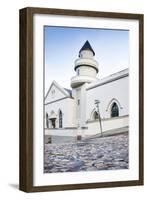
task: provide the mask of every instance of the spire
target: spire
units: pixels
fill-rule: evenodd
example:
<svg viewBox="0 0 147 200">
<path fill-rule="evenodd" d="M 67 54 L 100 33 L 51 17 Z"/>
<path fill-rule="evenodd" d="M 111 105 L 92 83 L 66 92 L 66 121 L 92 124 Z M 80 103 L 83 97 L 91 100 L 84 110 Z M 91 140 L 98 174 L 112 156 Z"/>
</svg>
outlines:
<svg viewBox="0 0 147 200">
<path fill-rule="evenodd" d="M 98 69 L 98 63 L 94 58 L 95 53 L 92 48 L 90 44 L 87 40 L 81 49 L 80 48 L 79 54 L 79 58 L 75 60 L 75 65 L 74 69 L 75 69 L 77 75 L 72 78 L 71 81 L 71 86 L 72 88 L 76 88 L 81 86 L 86 83 L 90 83 L 97 80 L 97 77 L 96 77 L 99 70 Z"/>
<path fill-rule="evenodd" d="M 88 40 L 87 40 L 81 49 L 80 49 L 79 53 L 80 55 L 81 51 L 85 50 L 89 50 L 92 51 L 93 55 L 95 55 L 95 53 L 90 44 Z"/>
</svg>

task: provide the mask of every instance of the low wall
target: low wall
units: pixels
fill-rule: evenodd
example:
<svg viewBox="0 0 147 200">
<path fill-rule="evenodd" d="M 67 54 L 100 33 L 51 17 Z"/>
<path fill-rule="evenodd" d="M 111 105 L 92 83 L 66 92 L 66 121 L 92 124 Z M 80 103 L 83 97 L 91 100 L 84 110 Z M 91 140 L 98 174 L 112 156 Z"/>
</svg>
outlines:
<svg viewBox="0 0 147 200">
<path fill-rule="evenodd" d="M 77 141 L 77 129 L 45 129 L 45 143 L 62 143 L 73 142 Z"/>
<path fill-rule="evenodd" d="M 53 144 L 57 143 L 55 144 L 66 143 L 72 143 L 77 141 L 77 137 L 73 136 L 61 136 L 57 135 L 59 136 L 53 135 L 49 136 L 51 135 L 45 135 L 45 144 L 53 143 Z"/>
<path fill-rule="evenodd" d="M 75 129 L 66 129 L 62 128 L 64 129 L 45 129 L 45 135 L 52 135 L 67 136 L 75 136 L 75 132 L 77 131 L 76 127 Z"/>
<path fill-rule="evenodd" d="M 98 120 L 96 121 L 90 121 L 86 123 L 87 129 L 80 129 L 76 128 L 70 129 L 72 128 L 66 129 L 45 129 L 45 143 L 60 143 L 73 142 L 77 141 L 77 138 L 79 135 L 83 137 L 81 138 L 88 136 L 95 135 L 100 133 L 100 124 Z M 123 116 L 121 117 L 111 118 L 102 120 L 102 131 L 104 132 L 109 130 L 113 130 L 129 126 L 129 116 Z"/>
<path fill-rule="evenodd" d="M 127 115 L 128 116 L 117 117 L 115 118 L 103 119 L 101 123 L 102 125 L 102 131 L 104 132 L 110 130 L 121 128 L 129 126 L 129 116 Z M 85 135 L 94 135 L 100 133 L 100 125 L 99 120 L 95 121 L 92 121 L 87 123 L 88 128 L 85 133 Z"/>
</svg>

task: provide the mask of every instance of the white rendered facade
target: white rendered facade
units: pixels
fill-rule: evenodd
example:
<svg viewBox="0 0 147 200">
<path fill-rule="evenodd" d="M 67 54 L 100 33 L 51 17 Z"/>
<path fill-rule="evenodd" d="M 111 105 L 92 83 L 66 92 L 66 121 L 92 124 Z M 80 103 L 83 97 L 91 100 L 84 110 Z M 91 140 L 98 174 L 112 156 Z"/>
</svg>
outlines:
<svg viewBox="0 0 147 200">
<path fill-rule="evenodd" d="M 50 87 L 45 98 L 45 135 L 56 135 L 75 136 L 80 135 L 85 136 L 100 133 L 100 124 L 99 122 L 101 118 L 102 130 L 104 132 L 108 130 L 126 127 L 128 126 L 129 116 L 129 73 L 128 69 L 126 69 L 99 80 L 97 76 L 99 70 L 97 61 L 93 59 L 95 54 L 88 41 L 87 41 L 82 48 L 79 53 L 79 58 L 75 62 L 75 66 L 76 76 L 71 78 L 71 86 L 72 90 L 68 90 L 63 88 L 54 81 L 53 82 Z M 99 113 L 95 104 L 95 100 L 99 100 Z"/>
</svg>

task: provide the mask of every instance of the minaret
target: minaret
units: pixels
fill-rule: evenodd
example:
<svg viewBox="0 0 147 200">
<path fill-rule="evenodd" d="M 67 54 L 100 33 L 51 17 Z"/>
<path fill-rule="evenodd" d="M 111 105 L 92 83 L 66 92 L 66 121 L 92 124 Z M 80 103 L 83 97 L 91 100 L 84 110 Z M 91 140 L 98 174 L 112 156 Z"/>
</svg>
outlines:
<svg viewBox="0 0 147 200">
<path fill-rule="evenodd" d="M 74 76 L 71 80 L 71 87 L 74 88 L 78 87 L 84 84 L 85 83 L 90 83 L 97 80 L 96 76 L 98 72 L 98 64 L 96 60 L 94 59 L 95 53 L 90 44 L 87 40 L 81 49 L 80 48 L 79 54 L 79 58 L 75 60 L 75 68 L 74 68 L 76 72 L 76 76 Z"/>
<path fill-rule="evenodd" d="M 87 84 L 97 80 L 96 76 L 98 72 L 98 64 L 96 60 L 94 59 L 95 53 L 90 44 L 87 40 L 81 49 L 80 48 L 79 54 L 79 58 L 75 60 L 75 66 L 74 68 L 76 72 L 76 76 L 75 76 L 71 78 L 72 96 L 74 97 L 75 103 L 75 124 L 81 131 L 86 125 L 86 86 Z"/>
</svg>

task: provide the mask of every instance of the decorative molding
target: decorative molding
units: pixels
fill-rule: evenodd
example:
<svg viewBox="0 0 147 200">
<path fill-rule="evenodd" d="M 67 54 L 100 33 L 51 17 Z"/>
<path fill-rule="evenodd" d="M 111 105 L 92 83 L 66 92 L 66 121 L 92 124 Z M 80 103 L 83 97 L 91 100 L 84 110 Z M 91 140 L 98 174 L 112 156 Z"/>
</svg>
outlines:
<svg viewBox="0 0 147 200">
<path fill-rule="evenodd" d="M 90 120 L 94 119 L 93 118 L 93 115 L 96 110 L 96 108 L 93 108 L 90 114 Z"/>
<path fill-rule="evenodd" d="M 73 99 L 75 98 L 71 97 L 62 97 L 64 98 L 59 99 L 49 102 L 48 102 L 43 105 L 46 105 L 54 103 L 58 101 L 60 101 L 68 98 Z"/>
<path fill-rule="evenodd" d="M 106 111 L 107 113 L 109 109 L 110 111 L 110 107 L 111 107 L 113 103 L 117 103 L 117 105 L 118 105 L 120 109 L 124 109 L 123 108 L 120 103 L 116 98 L 112 98 L 107 107 Z"/>
<path fill-rule="evenodd" d="M 85 64 L 80 64 L 76 66 L 75 66 L 74 70 L 76 71 L 77 68 L 84 66 L 90 67 L 95 69 L 98 74 L 98 69 L 95 67 L 91 65 Z"/>
<path fill-rule="evenodd" d="M 129 73 L 127 73 L 122 75 L 121 75 L 113 78 L 105 81 L 101 83 L 98 83 L 92 86 L 90 86 L 87 88 L 85 89 L 88 90 L 101 86 L 114 81 L 121 79 L 125 77 L 129 76 Z"/>
<path fill-rule="evenodd" d="M 109 118 L 103 118 L 101 119 L 102 121 L 113 120 L 124 118 L 129 117 L 129 115 L 124 115 L 122 116 Z M 86 123 L 92 123 L 100 121 L 98 119 L 96 120 L 87 120 Z"/>
</svg>

